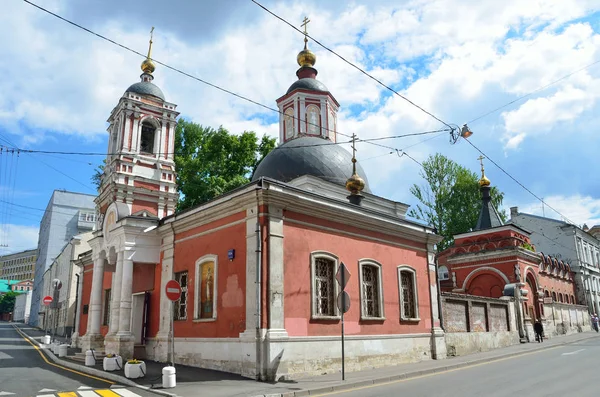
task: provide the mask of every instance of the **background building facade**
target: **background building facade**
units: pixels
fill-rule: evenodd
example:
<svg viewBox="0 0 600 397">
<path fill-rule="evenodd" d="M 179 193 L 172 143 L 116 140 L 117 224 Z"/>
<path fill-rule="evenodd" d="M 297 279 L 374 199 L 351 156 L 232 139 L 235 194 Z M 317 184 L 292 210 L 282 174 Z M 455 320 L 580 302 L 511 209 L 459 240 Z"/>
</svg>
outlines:
<svg viewBox="0 0 600 397">
<path fill-rule="evenodd" d="M 30 280 L 34 279 L 35 266 L 37 257 L 37 248 L 16 253 L 0 256 L 0 279 L 11 280 Z"/>
<path fill-rule="evenodd" d="M 36 326 L 42 326 L 38 322 L 39 313 L 42 305 L 40 300 L 43 298 L 42 283 L 43 276 L 65 245 L 73 236 L 93 230 L 96 218 L 95 213 L 94 195 L 55 190 L 49 202 L 40 224 L 40 228 L 38 244 L 38 254 L 35 269 L 31 310 L 29 324 Z"/>
<path fill-rule="evenodd" d="M 519 212 L 517 207 L 511 207 L 511 217 L 509 222 L 525 229 L 531 233 L 530 238 L 532 243 L 538 251 L 555 258 L 565 263 L 569 263 L 574 274 L 577 287 L 577 302 L 587 305 L 591 313 L 600 313 L 600 241 L 592 235 L 575 225 L 559 220 Z"/>
</svg>

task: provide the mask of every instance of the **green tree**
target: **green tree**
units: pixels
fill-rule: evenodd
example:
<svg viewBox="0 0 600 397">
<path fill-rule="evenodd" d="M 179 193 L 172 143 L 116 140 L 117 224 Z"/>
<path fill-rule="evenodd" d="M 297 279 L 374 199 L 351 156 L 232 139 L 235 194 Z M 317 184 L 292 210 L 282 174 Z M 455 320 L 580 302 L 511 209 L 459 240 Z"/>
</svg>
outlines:
<svg viewBox="0 0 600 397">
<path fill-rule="evenodd" d="M 8 313 L 13 312 L 17 293 L 13 291 L 9 291 L 0 297 L 0 313 Z"/>
<path fill-rule="evenodd" d="M 106 159 L 104 159 L 102 164 L 97 167 L 94 171 L 94 173 L 91 178 L 92 182 L 96 187 L 99 192 L 101 185 L 101 179 L 104 172 L 105 167 L 106 163 Z"/>
<path fill-rule="evenodd" d="M 252 174 L 260 162 L 275 146 L 276 140 L 265 135 L 259 140 L 255 132 L 246 131 L 239 135 L 231 134 L 223 127 L 215 129 L 180 119 L 176 127 L 175 144 L 176 149 L 175 160 L 177 175 L 177 182 L 180 195 L 178 210 L 182 210 L 205 202 L 249 182 Z"/>
<path fill-rule="evenodd" d="M 425 222 L 436 229 L 438 234 L 444 238 L 437 247 L 439 253 L 452 244 L 454 235 L 467 232 L 476 226 L 481 208 L 481 197 L 478 183 L 479 177 L 476 173 L 469 170 L 450 159 L 440 154 L 435 154 L 423 162 L 423 169 L 420 173 L 426 183 L 421 186 L 415 184 L 410 188 L 411 192 L 420 203 L 409 211 L 408 215 Z M 507 218 L 505 212 L 498 210 L 503 200 L 504 194 L 495 187 L 492 187 L 491 192 L 493 206 L 497 209 L 503 223 Z"/>
</svg>

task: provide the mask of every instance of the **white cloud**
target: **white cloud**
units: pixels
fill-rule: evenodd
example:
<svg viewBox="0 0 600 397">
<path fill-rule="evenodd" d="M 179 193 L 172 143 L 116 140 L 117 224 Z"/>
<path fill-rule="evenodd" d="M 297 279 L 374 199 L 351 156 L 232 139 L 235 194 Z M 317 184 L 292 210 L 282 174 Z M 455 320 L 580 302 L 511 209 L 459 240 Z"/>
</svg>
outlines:
<svg viewBox="0 0 600 397">
<path fill-rule="evenodd" d="M 543 199 L 548 205 L 543 208 L 541 202 L 532 202 L 519 206 L 519 212 L 528 213 L 573 222 L 579 226 L 586 224 L 590 228 L 594 225 L 600 224 L 600 199 L 589 196 L 584 196 L 577 194 L 571 196 L 555 195 Z M 548 207 L 554 208 L 569 219 L 561 219 L 563 217 Z"/>
<path fill-rule="evenodd" d="M 39 227 L 11 224 L 4 224 L 1 229 L 1 242 L 2 246 L 0 249 L 0 254 L 4 255 L 4 254 L 17 252 L 36 248 L 38 241 Z"/>
</svg>

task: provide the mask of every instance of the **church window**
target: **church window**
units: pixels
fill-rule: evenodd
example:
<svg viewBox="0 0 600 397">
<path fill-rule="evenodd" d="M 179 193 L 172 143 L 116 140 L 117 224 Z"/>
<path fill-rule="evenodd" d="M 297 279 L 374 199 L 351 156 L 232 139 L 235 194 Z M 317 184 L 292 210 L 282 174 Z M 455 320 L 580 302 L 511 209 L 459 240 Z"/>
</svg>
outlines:
<svg viewBox="0 0 600 397">
<path fill-rule="evenodd" d="M 328 130 L 327 134 L 329 138 L 331 141 L 335 141 L 335 114 L 331 109 L 328 114 Z"/>
<path fill-rule="evenodd" d="M 447 267 L 443 265 L 438 267 L 438 274 L 439 280 L 448 280 L 449 278 L 449 272 Z"/>
<path fill-rule="evenodd" d="M 216 319 L 217 313 L 216 314 L 217 306 L 216 302 L 217 290 L 217 276 L 218 264 L 216 255 L 206 255 L 196 261 L 196 272 L 195 283 L 196 297 L 194 304 L 195 320 L 212 320 Z"/>
<path fill-rule="evenodd" d="M 307 128 L 308 134 L 313 135 L 320 135 L 320 126 L 321 128 L 320 119 L 320 111 L 318 107 L 314 105 L 309 105 L 306 110 L 307 118 Z"/>
<path fill-rule="evenodd" d="M 181 295 L 179 300 L 175 302 L 174 307 L 174 320 L 186 320 L 187 318 L 188 287 L 188 274 L 187 270 L 182 272 L 175 273 L 175 280 L 180 284 L 181 288 Z"/>
<path fill-rule="evenodd" d="M 415 270 L 407 266 L 399 266 L 398 268 L 399 288 L 400 314 L 402 320 L 419 320 L 418 306 L 416 274 Z"/>
<path fill-rule="evenodd" d="M 104 303 L 103 322 L 102 324 L 106 326 L 109 325 L 110 320 L 111 298 L 111 289 L 106 289 L 104 295 Z"/>
<path fill-rule="evenodd" d="M 361 309 L 361 319 L 380 319 L 384 317 L 383 312 L 383 300 L 381 280 L 381 265 L 375 262 L 364 260 L 359 262 L 360 272 L 361 296 L 360 296 L 362 304 Z"/>
<path fill-rule="evenodd" d="M 285 136 L 286 139 L 292 138 L 294 135 L 294 108 L 288 108 L 285 112 L 284 120 Z"/>
<path fill-rule="evenodd" d="M 154 152 L 154 146 L 155 134 L 156 128 L 151 124 L 145 121 L 142 125 L 142 130 L 140 140 L 140 153 L 153 154 Z"/>
<path fill-rule="evenodd" d="M 337 268 L 338 258 L 331 254 L 323 252 L 311 253 L 311 264 L 312 284 L 313 288 L 312 295 L 312 313 L 314 318 L 330 318 L 338 316 L 335 304 L 335 298 L 337 294 L 337 284 L 335 280 L 335 272 Z"/>
</svg>

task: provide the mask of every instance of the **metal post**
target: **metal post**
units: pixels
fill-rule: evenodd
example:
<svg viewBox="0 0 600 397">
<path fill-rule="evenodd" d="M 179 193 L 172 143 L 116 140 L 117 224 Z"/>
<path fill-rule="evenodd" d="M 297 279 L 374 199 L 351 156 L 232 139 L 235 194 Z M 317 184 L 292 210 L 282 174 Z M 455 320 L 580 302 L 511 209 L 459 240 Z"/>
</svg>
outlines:
<svg viewBox="0 0 600 397">
<path fill-rule="evenodd" d="M 174 303 L 175 302 L 171 301 L 171 350 L 171 364 L 174 368 L 174 346 L 175 348 L 174 339 Z"/>
<path fill-rule="evenodd" d="M 345 359 L 344 338 L 344 313 L 342 309 L 341 318 L 341 335 L 342 355 L 342 379 L 344 382 L 345 378 Z M 345 295 L 343 295 L 341 300 L 345 301 Z M 345 308 L 345 302 L 343 302 L 344 304 L 343 308 L 344 306 Z"/>
</svg>

